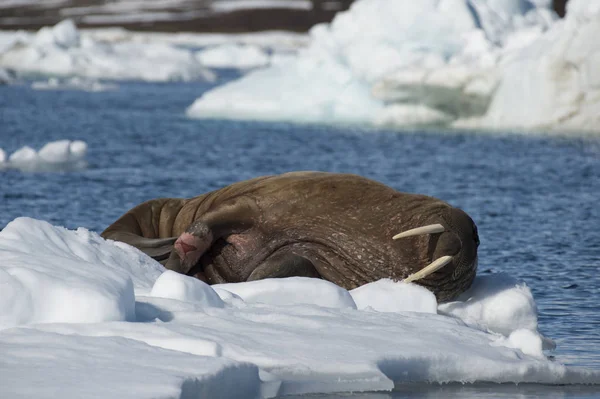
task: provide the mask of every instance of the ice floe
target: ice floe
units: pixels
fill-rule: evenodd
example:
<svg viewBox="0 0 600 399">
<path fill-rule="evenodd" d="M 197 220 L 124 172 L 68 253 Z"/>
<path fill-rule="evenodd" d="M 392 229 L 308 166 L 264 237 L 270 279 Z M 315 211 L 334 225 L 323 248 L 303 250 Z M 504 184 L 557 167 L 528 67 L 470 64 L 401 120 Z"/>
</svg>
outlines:
<svg viewBox="0 0 600 399">
<path fill-rule="evenodd" d="M 52 77 L 45 80 L 39 80 L 31 83 L 31 88 L 38 90 L 78 90 L 92 92 L 100 92 L 118 89 L 118 85 L 111 83 L 104 83 L 95 79 L 76 77 L 65 78 L 61 79 L 61 78 Z"/>
<path fill-rule="evenodd" d="M 24 146 L 7 156 L 5 151 L 0 148 L 0 170 L 5 169 L 16 169 L 33 172 L 78 170 L 86 167 L 87 165 L 85 158 L 87 151 L 87 143 L 80 140 L 57 140 L 46 144 L 38 151 L 28 146 Z"/>
<path fill-rule="evenodd" d="M 5 39 L 0 52 L 0 66 L 11 68 L 21 73 L 63 76 L 73 76 L 110 79 L 160 81 L 206 79 L 213 79 L 214 75 L 196 59 L 194 51 L 165 44 L 139 44 L 128 42 L 109 43 L 95 40 L 86 35 L 82 35 L 72 20 L 65 20 L 52 27 L 44 27 L 34 34 L 15 33 L 12 39 Z"/>
<path fill-rule="evenodd" d="M 538 333 L 535 303 L 527 286 L 506 275 L 477 276 L 472 288 L 456 301 L 438 306 L 433 296 L 423 288 L 385 279 L 349 292 L 322 280 L 295 278 L 209 286 L 198 280 L 169 271 L 133 247 L 107 240 L 83 228 L 73 231 L 30 218 L 17 218 L 0 231 L 0 362 L 0 397 L 53 397 L 58 391 L 65 397 L 190 397 L 201 394 L 207 397 L 248 398 L 290 394 L 373 391 L 387 391 L 407 383 L 498 382 L 561 384 L 600 384 L 600 371 L 568 367 L 544 357 L 549 341 Z"/>
<path fill-rule="evenodd" d="M 569 2 L 566 20 L 558 20 L 546 1 L 512 0 L 430 0 L 417 2 L 405 0 L 358 0 L 347 11 L 338 13 L 332 22 L 315 26 L 310 32 L 311 42 L 306 50 L 300 51 L 297 59 L 246 75 L 238 80 L 207 92 L 187 109 L 188 115 L 199 118 L 218 118 L 357 123 L 398 126 L 428 124 L 460 127 L 598 130 L 598 72 L 600 66 L 597 36 L 600 23 L 598 0 L 574 0 Z"/>
</svg>

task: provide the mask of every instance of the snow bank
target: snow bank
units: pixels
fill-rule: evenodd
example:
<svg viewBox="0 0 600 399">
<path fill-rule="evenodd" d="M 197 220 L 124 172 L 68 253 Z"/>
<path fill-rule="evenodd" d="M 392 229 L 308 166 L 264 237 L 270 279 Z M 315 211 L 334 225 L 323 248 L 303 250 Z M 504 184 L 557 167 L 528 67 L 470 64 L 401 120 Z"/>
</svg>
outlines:
<svg viewBox="0 0 600 399">
<path fill-rule="evenodd" d="M 194 51 L 165 44 L 139 44 L 128 42 L 112 43 L 97 41 L 79 32 L 72 20 L 65 20 L 52 27 L 44 27 L 33 35 L 27 35 L 17 32 L 13 41 L 0 47 L 0 66 L 11 68 L 22 73 L 112 79 L 132 79 L 154 81 L 213 79 L 214 75 L 199 63 L 195 56 Z"/>
<path fill-rule="evenodd" d="M 86 167 L 87 165 L 85 158 L 87 151 L 87 144 L 79 140 L 72 141 L 68 140 L 58 140 L 46 144 L 37 152 L 32 148 L 28 146 L 24 146 L 13 153 L 7 158 L 5 151 L 0 148 L 0 170 L 10 168 L 18 169 L 24 171 L 34 172 L 39 171 L 59 171 L 78 170 Z"/>
<path fill-rule="evenodd" d="M 216 117 L 272 120 L 277 119 L 314 122 L 353 122 L 387 124 L 449 123 L 459 117 L 482 113 L 498 78 L 497 64 L 506 47 L 517 48 L 527 45 L 537 37 L 552 23 L 553 17 L 549 9 L 526 0 L 483 1 L 451 0 L 402 1 L 396 0 L 361 0 L 354 3 L 348 11 L 338 13 L 330 25 L 316 25 L 311 31 L 312 42 L 294 61 L 249 74 L 239 80 L 207 92 L 187 109 L 191 117 Z M 405 119 L 414 112 L 420 115 L 416 118 Z M 484 100 L 484 106 L 477 106 L 480 100 Z"/>
<path fill-rule="evenodd" d="M 472 288 L 457 301 L 435 308 L 435 298 L 423 288 L 385 280 L 348 292 L 321 280 L 301 278 L 268 280 L 212 287 L 192 278 L 168 271 L 139 251 L 124 244 L 104 240 L 83 228 L 73 232 L 35 219 L 18 218 L 0 232 L 0 375 L 6 377 L 0 387 L 0 397 L 51 397 L 59 390 L 65 397 L 186 397 L 200 393 L 207 397 L 269 397 L 292 394 L 390 390 L 397 384 L 420 382 L 522 382 L 551 384 L 600 383 L 600 372 L 566 367 L 542 356 L 543 337 L 538 333 L 535 304 L 526 285 L 501 274 L 476 278 Z"/>
</svg>

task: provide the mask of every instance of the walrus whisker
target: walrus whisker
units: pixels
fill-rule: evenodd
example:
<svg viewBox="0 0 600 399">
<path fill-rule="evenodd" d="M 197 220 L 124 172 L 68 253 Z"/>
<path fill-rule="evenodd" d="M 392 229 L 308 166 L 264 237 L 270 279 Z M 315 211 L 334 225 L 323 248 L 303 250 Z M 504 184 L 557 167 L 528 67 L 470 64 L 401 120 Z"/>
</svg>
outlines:
<svg viewBox="0 0 600 399">
<path fill-rule="evenodd" d="M 403 280 L 403 282 L 408 283 L 425 278 L 426 277 L 445 266 L 452 261 L 453 256 L 442 256 L 434 261 L 430 264 L 417 272 L 412 274 Z"/>
<path fill-rule="evenodd" d="M 391 238 L 394 240 L 407 237 L 418 235 L 430 234 L 441 233 L 445 231 L 445 228 L 440 224 L 432 224 L 408 230 L 395 235 Z"/>
</svg>

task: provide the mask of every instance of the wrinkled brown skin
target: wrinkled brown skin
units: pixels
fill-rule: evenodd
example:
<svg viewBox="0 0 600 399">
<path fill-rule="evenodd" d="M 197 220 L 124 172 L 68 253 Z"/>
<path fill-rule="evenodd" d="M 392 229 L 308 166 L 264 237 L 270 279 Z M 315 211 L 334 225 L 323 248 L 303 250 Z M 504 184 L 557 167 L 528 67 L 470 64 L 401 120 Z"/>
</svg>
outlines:
<svg viewBox="0 0 600 399">
<path fill-rule="evenodd" d="M 125 242 L 136 247 L 163 263 L 167 268 L 189 275 L 193 275 L 209 283 L 240 282 L 272 277 L 306 276 L 323 278 L 349 290 L 383 278 L 400 280 L 421 269 L 440 256 L 453 255 L 453 262 L 417 283 L 430 289 L 441 302 L 454 299 L 471 285 L 476 272 L 478 239 L 476 226 L 466 213 L 440 200 L 428 196 L 402 193 L 382 184 L 356 175 L 315 172 L 295 172 L 243 181 L 190 199 L 157 199 L 148 201 L 130 210 L 102 233 L 104 238 Z M 203 242 L 202 255 L 196 265 L 186 265 L 172 247 L 178 236 L 187 231 Z M 440 222 L 445 228 L 446 232 L 392 240 L 395 234 L 409 229 Z"/>
</svg>

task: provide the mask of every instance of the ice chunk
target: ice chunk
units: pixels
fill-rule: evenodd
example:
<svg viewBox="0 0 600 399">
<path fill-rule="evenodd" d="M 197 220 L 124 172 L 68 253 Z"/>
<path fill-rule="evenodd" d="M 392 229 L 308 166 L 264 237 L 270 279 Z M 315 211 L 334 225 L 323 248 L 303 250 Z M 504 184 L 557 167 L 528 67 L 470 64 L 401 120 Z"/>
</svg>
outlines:
<svg viewBox="0 0 600 399">
<path fill-rule="evenodd" d="M 94 322 L 114 320 L 135 320 L 134 285 L 141 292 L 148 291 L 162 270 L 162 266 L 135 249 L 124 244 L 107 242 L 96 234 L 83 229 L 71 231 L 29 218 L 18 218 L 7 225 L 0 233 L 0 279 L 4 284 L 0 294 L 0 328 L 29 323 L 72 322 Z"/>
<path fill-rule="evenodd" d="M 533 331 L 537 331 L 537 308 L 531 292 L 527 286 L 505 273 L 485 276 L 478 276 L 469 290 L 462 294 L 457 301 L 446 303 L 439 305 L 440 313 L 448 314 L 458 318 L 471 325 L 508 336 L 514 331 L 520 329 L 525 329 Z"/>
<path fill-rule="evenodd" d="M 95 322 L 113 320 L 134 320 L 134 303 L 135 303 L 132 280 L 125 272 L 112 265 L 104 268 L 92 267 L 94 263 L 100 263 L 107 257 L 98 251 L 97 247 L 103 243 L 101 238 L 83 229 L 73 232 L 27 218 L 19 218 L 8 224 L 0 233 L 0 266 L 3 270 L 3 280 L 13 282 L 7 286 L 20 288 L 0 291 L 0 302 L 4 319 L 1 328 L 27 323 L 70 322 Z M 12 307 L 16 305 L 22 312 L 17 312 Z"/>
<path fill-rule="evenodd" d="M 167 270 L 159 277 L 152 288 L 151 295 L 155 297 L 169 298 L 187 302 L 197 303 L 211 307 L 223 307 L 224 303 L 215 291 L 207 284 L 195 278 Z"/>
<path fill-rule="evenodd" d="M 350 294 L 342 288 L 330 282 L 318 279 L 301 277 L 290 277 L 292 278 L 270 279 L 242 283 L 228 284 L 219 284 L 215 286 L 216 289 L 228 291 L 242 298 L 245 302 L 252 303 L 261 303 L 278 305 L 310 304 L 330 308 L 349 308 L 356 309 L 356 305 Z"/>
<path fill-rule="evenodd" d="M 86 167 L 85 157 L 87 152 L 87 144 L 80 140 L 71 141 L 69 140 L 59 140 L 47 143 L 37 152 L 32 148 L 28 146 L 24 146 L 10 155 L 7 162 L 0 159 L 0 163 L 5 168 L 13 168 L 31 172 L 40 171 L 53 171 L 76 170 L 81 169 Z M 0 155 L 4 154 L 3 150 Z"/>
<path fill-rule="evenodd" d="M 393 281 L 389 279 L 384 279 L 364 285 L 349 292 L 359 309 L 369 309 L 382 312 L 416 312 L 437 314 L 437 302 L 435 296 L 428 290 L 415 284 L 409 284 Z"/>
</svg>

